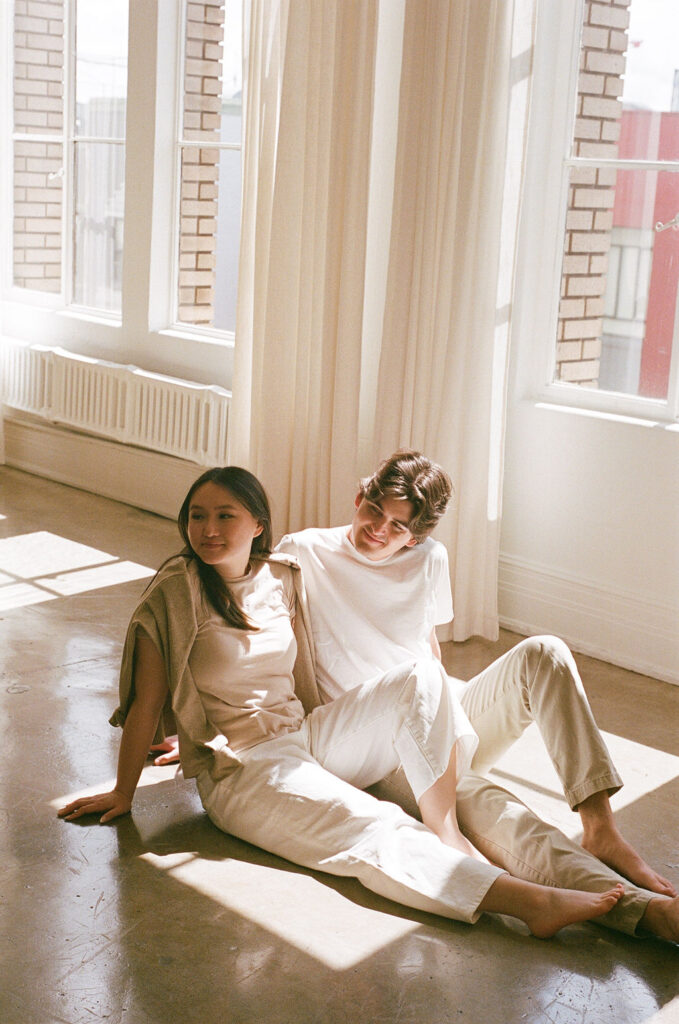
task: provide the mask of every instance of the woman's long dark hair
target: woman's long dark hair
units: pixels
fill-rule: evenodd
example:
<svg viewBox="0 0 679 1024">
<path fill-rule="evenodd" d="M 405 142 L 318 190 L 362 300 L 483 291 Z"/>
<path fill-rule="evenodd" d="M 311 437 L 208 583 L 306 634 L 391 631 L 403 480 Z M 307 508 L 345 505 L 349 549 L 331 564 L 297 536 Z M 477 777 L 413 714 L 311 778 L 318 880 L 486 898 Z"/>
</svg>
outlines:
<svg viewBox="0 0 679 1024">
<path fill-rule="evenodd" d="M 228 625 L 244 630 L 250 630 L 256 628 L 246 616 L 233 596 L 227 583 L 214 567 L 206 564 L 192 549 L 188 534 L 189 510 L 194 493 L 204 484 L 210 482 L 227 489 L 236 500 L 241 503 L 262 527 L 262 532 L 252 540 L 251 553 L 252 558 L 264 559 L 270 554 L 272 547 L 271 511 L 266 493 L 257 478 L 247 470 L 237 466 L 210 468 L 194 482 L 186 495 L 178 516 L 178 527 L 186 548 L 186 556 L 195 562 L 203 591 L 209 603 Z"/>
</svg>

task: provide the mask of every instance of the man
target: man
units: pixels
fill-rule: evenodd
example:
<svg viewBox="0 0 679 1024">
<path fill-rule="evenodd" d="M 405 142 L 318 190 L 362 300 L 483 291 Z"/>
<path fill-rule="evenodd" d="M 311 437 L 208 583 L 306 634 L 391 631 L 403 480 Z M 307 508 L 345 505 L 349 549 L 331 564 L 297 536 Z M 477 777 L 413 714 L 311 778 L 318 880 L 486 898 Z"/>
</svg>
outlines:
<svg viewBox="0 0 679 1024">
<path fill-rule="evenodd" d="M 319 690 L 325 702 L 409 659 L 441 656 L 434 627 L 453 618 L 446 549 L 429 535 L 448 506 L 453 488 L 443 468 L 416 451 L 398 451 L 385 461 L 372 476 L 360 482 L 351 525 L 324 529 L 309 529 L 283 537 L 277 550 L 296 556 L 301 565 L 307 593 L 315 646 Z M 622 837 L 613 818 L 609 798 L 622 784 L 594 720 L 573 657 L 563 643 L 552 636 L 526 639 L 466 684 L 452 681 L 480 742 L 471 768 L 477 773 L 490 768 L 532 722 L 536 720 L 571 807 L 579 812 L 583 827 L 582 847 L 610 867 L 645 890 L 676 897 L 674 885 L 656 873 Z M 465 824 L 475 846 L 479 837 L 471 821 Z"/>
</svg>

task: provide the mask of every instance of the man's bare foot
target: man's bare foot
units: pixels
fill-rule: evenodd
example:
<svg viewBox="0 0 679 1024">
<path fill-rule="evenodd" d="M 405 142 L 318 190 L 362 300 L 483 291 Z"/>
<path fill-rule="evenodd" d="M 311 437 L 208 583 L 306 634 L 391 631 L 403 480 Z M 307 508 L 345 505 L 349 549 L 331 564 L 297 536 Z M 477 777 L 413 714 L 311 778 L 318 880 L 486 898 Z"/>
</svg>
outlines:
<svg viewBox="0 0 679 1024">
<path fill-rule="evenodd" d="M 638 886 L 669 897 L 677 896 L 677 891 L 671 882 L 652 869 L 637 852 L 623 837 L 614 825 L 597 830 L 586 831 L 582 841 L 583 848 L 611 868 Z"/>
<path fill-rule="evenodd" d="M 554 889 L 546 887 L 542 895 L 542 904 L 529 912 L 523 919 L 534 936 L 541 938 L 550 938 L 560 929 L 570 924 L 591 920 L 604 915 L 612 910 L 625 891 L 621 884 L 605 893 L 591 893 L 572 890 Z"/>
<path fill-rule="evenodd" d="M 639 929 L 650 933 L 659 938 L 679 944 L 679 897 L 665 899 L 661 898 L 651 899 L 639 924 Z"/>
</svg>

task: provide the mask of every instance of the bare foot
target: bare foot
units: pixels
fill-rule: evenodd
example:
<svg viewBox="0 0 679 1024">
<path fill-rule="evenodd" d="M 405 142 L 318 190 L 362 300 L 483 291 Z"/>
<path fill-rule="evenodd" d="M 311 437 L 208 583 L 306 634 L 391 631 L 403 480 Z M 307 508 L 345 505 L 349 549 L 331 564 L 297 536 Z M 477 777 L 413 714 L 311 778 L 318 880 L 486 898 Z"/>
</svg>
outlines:
<svg viewBox="0 0 679 1024">
<path fill-rule="evenodd" d="M 659 938 L 679 944 L 679 896 L 669 899 L 654 898 L 650 900 L 639 924 L 639 928 L 650 933 Z"/>
<path fill-rule="evenodd" d="M 582 843 L 583 848 L 614 870 L 637 885 L 659 894 L 671 897 L 677 896 L 677 892 L 672 883 L 652 869 L 629 843 L 625 840 L 614 825 L 584 835 Z"/>
<path fill-rule="evenodd" d="M 530 882 L 504 873 L 498 877 L 488 890 L 478 907 L 480 911 L 511 915 L 523 921 L 537 938 L 548 938 L 567 925 L 597 918 L 610 912 L 624 893 L 624 887 L 621 882 L 614 888 L 603 893 L 554 888 Z"/>
<path fill-rule="evenodd" d="M 534 936 L 541 938 L 550 938 L 560 929 L 570 924 L 591 920 L 604 915 L 612 910 L 625 891 L 620 883 L 617 887 L 604 893 L 594 893 L 543 887 L 535 907 L 522 917 Z"/>
</svg>

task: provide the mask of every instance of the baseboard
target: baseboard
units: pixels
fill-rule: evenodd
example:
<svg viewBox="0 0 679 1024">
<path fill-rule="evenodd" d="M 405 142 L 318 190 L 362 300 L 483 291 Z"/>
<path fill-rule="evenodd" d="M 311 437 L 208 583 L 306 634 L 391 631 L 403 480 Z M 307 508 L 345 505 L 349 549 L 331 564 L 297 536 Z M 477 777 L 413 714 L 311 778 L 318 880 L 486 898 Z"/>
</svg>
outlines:
<svg viewBox="0 0 679 1024">
<path fill-rule="evenodd" d="M 586 580 L 556 572 L 546 567 L 501 555 L 499 567 L 499 606 L 500 624 L 505 628 L 527 635 L 548 633 L 560 636 L 573 650 L 655 678 L 679 685 L 679 609 L 646 600 L 632 593 L 616 592 Z"/>
<path fill-rule="evenodd" d="M 174 519 L 190 485 L 205 467 L 170 456 L 77 432 L 19 414 L 4 416 L 4 458 L 7 465 Z"/>
</svg>

